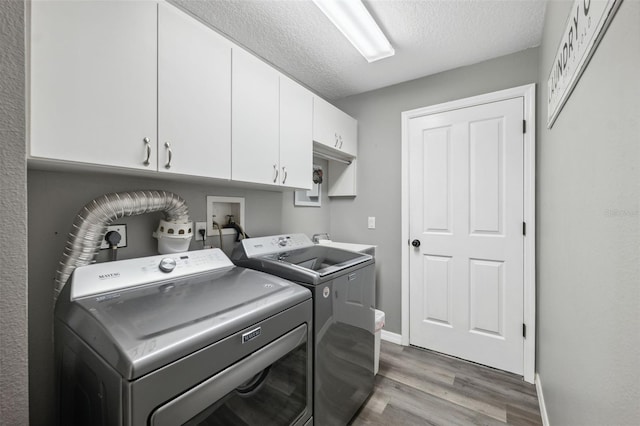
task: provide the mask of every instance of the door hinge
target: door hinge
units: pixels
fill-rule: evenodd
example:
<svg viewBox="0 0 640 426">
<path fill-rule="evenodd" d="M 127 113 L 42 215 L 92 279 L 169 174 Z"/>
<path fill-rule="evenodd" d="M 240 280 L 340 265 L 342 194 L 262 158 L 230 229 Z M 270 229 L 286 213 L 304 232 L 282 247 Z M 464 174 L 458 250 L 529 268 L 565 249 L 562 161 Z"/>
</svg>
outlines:
<svg viewBox="0 0 640 426">
<path fill-rule="evenodd" d="M 522 332 L 523 338 L 526 338 L 526 324 L 523 323 L 522 326 Z"/>
<path fill-rule="evenodd" d="M 523 133 L 526 133 L 526 120 L 523 120 L 522 124 L 523 126 Z"/>
<path fill-rule="evenodd" d="M 526 222 L 523 222 L 522 225 L 523 225 L 522 228 L 522 232 L 523 236 L 526 236 Z"/>
</svg>

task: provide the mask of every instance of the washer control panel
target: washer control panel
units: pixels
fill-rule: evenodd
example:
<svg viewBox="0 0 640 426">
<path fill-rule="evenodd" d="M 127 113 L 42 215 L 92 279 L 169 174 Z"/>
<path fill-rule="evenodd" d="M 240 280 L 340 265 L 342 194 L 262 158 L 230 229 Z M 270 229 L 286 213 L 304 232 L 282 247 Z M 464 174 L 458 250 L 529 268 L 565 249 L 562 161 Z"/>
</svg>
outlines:
<svg viewBox="0 0 640 426">
<path fill-rule="evenodd" d="M 246 239 L 242 240 L 243 248 L 247 257 L 252 258 L 288 251 L 310 247 L 314 246 L 314 244 L 308 236 L 300 233 L 301 234 L 287 234 Z"/>
<path fill-rule="evenodd" d="M 71 300 L 75 299 L 124 289 L 163 280 L 182 277 L 189 275 L 234 267 L 233 263 L 229 259 L 220 249 L 208 249 L 195 251 L 123 260 L 119 261 L 99 263 L 76 268 L 73 273 L 72 281 L 66 285 L 72 285 L 71 292 Z"/>
</svg>

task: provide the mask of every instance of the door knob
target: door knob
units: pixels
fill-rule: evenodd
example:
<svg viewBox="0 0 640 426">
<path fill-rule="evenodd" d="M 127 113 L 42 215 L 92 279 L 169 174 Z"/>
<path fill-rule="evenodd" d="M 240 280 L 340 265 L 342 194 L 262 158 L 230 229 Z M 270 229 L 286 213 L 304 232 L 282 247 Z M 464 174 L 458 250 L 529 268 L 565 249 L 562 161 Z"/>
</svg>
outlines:
<svg viewBox="0 0 640 426">
<path fill-rule="evenodd" d="M 417 248 L 417 246 L 418 248 L 421 244 L 420 240 L 416 239 L 414 239 L 411 243 L 412 246 Z"/>
</svg>

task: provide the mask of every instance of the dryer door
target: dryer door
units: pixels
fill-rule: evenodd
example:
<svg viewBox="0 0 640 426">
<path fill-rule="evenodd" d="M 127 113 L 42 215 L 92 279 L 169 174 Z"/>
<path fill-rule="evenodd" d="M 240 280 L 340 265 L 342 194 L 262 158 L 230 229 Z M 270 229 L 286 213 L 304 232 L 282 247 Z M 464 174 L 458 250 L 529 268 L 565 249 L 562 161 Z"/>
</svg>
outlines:
<svg viewBox="0 0 640 426">
<path fill-rule="evenodd" d="M 302 425 L 311 417 L 311 409 L 308 381 L 312 379 L 309 374 L 308 363 L 309 358 L 307 325 L 304 324 L 191 389 L 154 411 L 150 419 L 150 426 L 204 425 Z"/>
</svg>

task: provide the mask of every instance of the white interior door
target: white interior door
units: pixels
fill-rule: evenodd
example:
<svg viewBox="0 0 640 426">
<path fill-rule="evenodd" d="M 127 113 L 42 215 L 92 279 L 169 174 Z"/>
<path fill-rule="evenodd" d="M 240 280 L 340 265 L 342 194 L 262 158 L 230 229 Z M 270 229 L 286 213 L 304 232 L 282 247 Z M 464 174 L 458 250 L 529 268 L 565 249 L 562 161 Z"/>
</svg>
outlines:
<svg viewBox="0 0 640 426">
<path fill-rule="evenodd" d="M 409 126 L 409 179 L 410 237 L 420 246 L 412 248 L 410 258 L 410 344 L 434 350 L 519 374 L 523 374 L 523 263 L 524 247 L 523 224 L 523 118 L 524 100 L 520 97 L 411 119 Z"/>
</svg>

